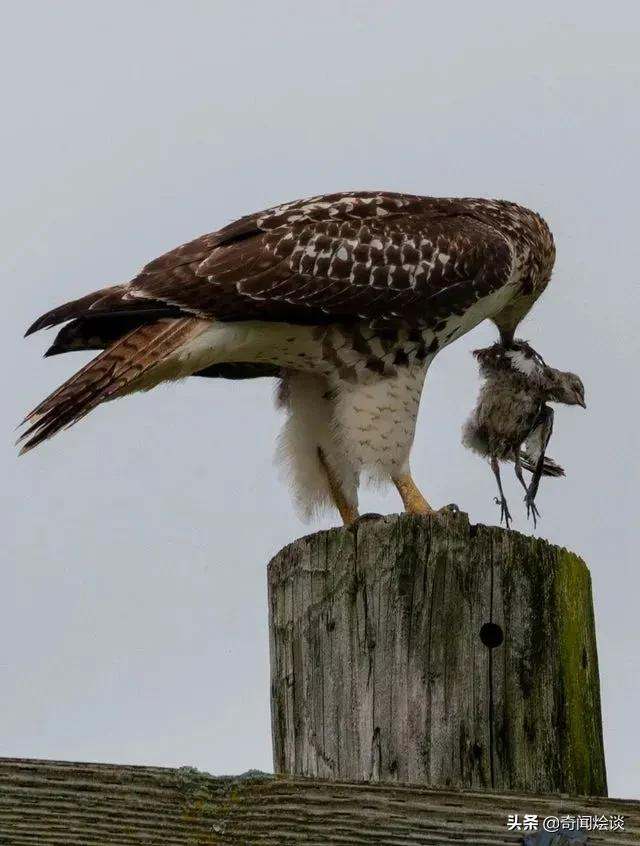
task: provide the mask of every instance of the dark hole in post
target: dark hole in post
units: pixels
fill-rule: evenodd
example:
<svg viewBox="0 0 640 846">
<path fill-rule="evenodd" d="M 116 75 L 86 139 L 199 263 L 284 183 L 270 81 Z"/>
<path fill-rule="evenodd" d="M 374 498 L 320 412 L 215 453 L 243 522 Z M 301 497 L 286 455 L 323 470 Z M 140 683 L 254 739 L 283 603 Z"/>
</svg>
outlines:
<svg viewBox="0 0 640 846">
<path fill-rule="evenodd" d="M 492 649 L 501 645 L 504 639 L 504 634 L 502 628 L 493 622 L 483 624 L 480 630 L 480 638 L 483 644 L 489 648 Z"/>
</svg>

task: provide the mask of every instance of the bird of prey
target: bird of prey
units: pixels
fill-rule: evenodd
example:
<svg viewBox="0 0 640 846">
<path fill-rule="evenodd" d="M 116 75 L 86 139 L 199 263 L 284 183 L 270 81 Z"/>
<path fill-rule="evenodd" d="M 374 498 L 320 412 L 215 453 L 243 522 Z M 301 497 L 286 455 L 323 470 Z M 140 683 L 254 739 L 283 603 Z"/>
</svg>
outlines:
<svg viewBox="0 0 640 846">
<path fill-rule="evenodd" d="M 541 476 L 563 476 L 565 471 L 545 454 L 553 426 L 553 411 L 547 403 L 555 402 L 586 407 L 583 384 L 578 375 L 549 367 L 538 353 L 525 341 L 515 339 L 508 347 L 500 343 L 473 352 L 480 365 L 480 371 L 483 381 L 476 405 L 463 428 L 462 441 L 464 445 L 489 460 L 498 485 L 499 495 L 496 501 L 501 507 L 501 519 L 508 528 L 512 519 L 502 487 L 499 461 L 513 461 L 516 475 L 524 489 L 528 516 L 532 517 L 535 525 L 539 514 L 535 502 Z M 530 484 L 526 484 L 522 471 L 523 467 L 532 473 Z"/>
<path fill-rule="evenodd" d="M 280 402 L 288 413 L 279 448 L 289 467 L 297 500 L 306 511 L 333 502 L 346 525 L 358 518 L 358 486 L 362 475 L 393 481 L 408 512 L 434 513 L 413 481 L 409 462 L 419 403 L 427 370 L 436 353 L 486 318 L 493 320 L 505 345 L 549 281 L 555 256 L 552 234 L 538 213 L 504 200 L 436 198 L 374 191 L 330 194 L 287 203 L 245 217 L 179 247 L 152 261 L 129 282 L 106 287 L 47 312 L 30 327 L 29 332 L 64 323 L 47 355 L 93 349 L 103 351 L 40 404 L 26 417 L 22 448 L 28 450 L 85 416 L 100 403 L 191 375 L 238 378 L 273 376 L 281 378 Z"/>
</svg>

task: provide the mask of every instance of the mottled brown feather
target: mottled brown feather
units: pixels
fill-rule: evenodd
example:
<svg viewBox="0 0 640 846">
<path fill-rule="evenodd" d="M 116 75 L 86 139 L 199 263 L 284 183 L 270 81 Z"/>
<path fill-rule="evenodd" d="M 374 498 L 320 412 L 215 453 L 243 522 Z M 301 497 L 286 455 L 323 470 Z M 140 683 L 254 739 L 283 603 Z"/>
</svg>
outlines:
<svg viewBox="0 0 640 846">
<path fill-rule="evenodd" d="M 137 328 L 117 341 L 85 366 L 29 413 L 22 424 L 31 423 L 18 442 L 24 442 L 21 452 L 26 452 L 60 430 L 73 424 L 102 402 L 114 398 L 129 388 L 149 370 L 163 362 L 169 355 L 191 338 L 202 331 L 202 323 L 190 317 L 177 320 L 164 320 Z"/>
<path fill-rule="evenodd" d="M 173 350 L 197 319 L 222 321 L 273 321 L 312 325 L 338 323 L 374 327 L 378 338 L 398 321 L 418 332 L 442 332 L 449 318 L 463 315 L 482 299 L 513 282 L 507 305 L 493 318 L 506 340 L 549 281 L 555 253 L 551 233 L 541 217 L 526 208 L 501 200 L 434 198 L 384 192 L 348 192 L 299 200 L 247 216 L 170 251 L 146 265 L 130 283 L 102 289 L 46 312 L 27 332 L 65 323 L 48 354 L 106 346 L 106 350 L 29 415 L 26 449 L 75 421 L 101 402 L 125 391 L 139 376 Z M 224 362 L 214 368 L 212 373 L 225 373 Z"/>
<path fill-rule="evenodd" d="M 219 231 L 201 236 L 150 262 L 129 284 L 111 287 L 52 310 L 35 322 L 29 331 L 92 314 L 143 314 L 149 309 L 148 319 L 185 314 L 220 320 L 275 320 L 308 324 L 398 317 L 419 321 L 433 321 L 450 309 L 457 314 L 506 282 L 513 268 L 512 242 L 520 240 L 531 252 L 531 281 L 523 274 L 523 291 L 537 295 L 547 283 L 553 261 L 553 238 L 538 215 L 511 202 L 474 199 L 444 199 L 379 192 L 353 192 L 300 200 L 244 217 Z M 437 258 L 443 255 L 450 257 L 444 263 Z"/>
</svg>

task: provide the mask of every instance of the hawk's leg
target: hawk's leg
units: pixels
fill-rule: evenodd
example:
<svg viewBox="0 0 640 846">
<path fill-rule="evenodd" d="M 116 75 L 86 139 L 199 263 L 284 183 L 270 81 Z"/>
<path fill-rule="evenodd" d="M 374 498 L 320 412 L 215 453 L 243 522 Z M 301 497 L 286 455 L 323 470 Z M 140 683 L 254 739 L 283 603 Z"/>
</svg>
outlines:
<svg viewBox="0 0 640 846">
<path fill-rule="evenodd" d="M 460 512 L 458 506 L 453 503 L 437 510 L 432 508 L 420 492 L 412 478 L 409 472 L 395 477 L 391 478 L 400 495 L 407 513 L 420 514 L 435 514 L 442 515 Z"/>
<path fill-rule="evenodd" d="M 326 475 L 332 500 L 339 512 L 345 526 L 352 525 L 358 519 L 359 515 L 358 509 L 349 502 L 335 474 L 327 460 L 324 451 L 318 446 L 318 458 Z"/>
<path fill-rule="evenodd" d="M 406 473 L 394 478 L 393 481 L 401 497 L 406 512 L 417 514 L 432 514 L 436 513 L 423 496 L 415 484 L 410 474 Z"/>
<path fill-rule="evenodd" d="M 491 466 L 497 482 L 500 496 L 496 498 L 495 502 L 501 506 L 500 522 L 504 522 L 507 529 L 509 529 L 512 519 L 502 487 L 500 472 L 499 463 L 496 457 L 492 455 L 491 460 Z"/>
</svg>

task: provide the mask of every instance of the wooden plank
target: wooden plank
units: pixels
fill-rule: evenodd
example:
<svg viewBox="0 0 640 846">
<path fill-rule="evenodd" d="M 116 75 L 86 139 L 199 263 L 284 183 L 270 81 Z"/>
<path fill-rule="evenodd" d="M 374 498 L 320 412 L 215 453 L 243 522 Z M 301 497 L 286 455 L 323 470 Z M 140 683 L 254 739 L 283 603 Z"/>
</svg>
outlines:
<svg viewBox="0 0 640 846">
<path fill-rule="evenodd" d="M 624 816 L 624 831 L 594 831 L 589 838 L 592 845 L 635 846 L 640 843 L 640 803 L 608 799 L 571 799 L 565 796 L 526 796 L 490 791 L 463 791 L 399 785 L 359 784 L 252 775 L 218 778 L 188 768 L 172 769 L 0 758 L 0 845 L 5 846 L 207 846 L 211 844 L 312 844 L 377 844 L 381 846 L 447 846 L 460 843 L 476 846 L 514 846 L 522 841 L 522 832 L 507 832 L 508 815 L 530 813 L 541 817 L 569 815 Z"/>
<path fill-rule="evenodd" d="M 286 547 L 269 565 L 272 694 L 275 770 L 279 773 L 336 779 L 418 783 L 437 786 L 491 787 L 533 792 L 556 791 L 602 795 L 606 792 L 595 635 L 589 573 L 581 559 L 544 541 L 494 527 L 470 526 L 465 514 L 445 519 L 395 514 L 308 536 Z M 490 646 L 480 635 L 487 624 L 503 640 Z"/>
</svg>

